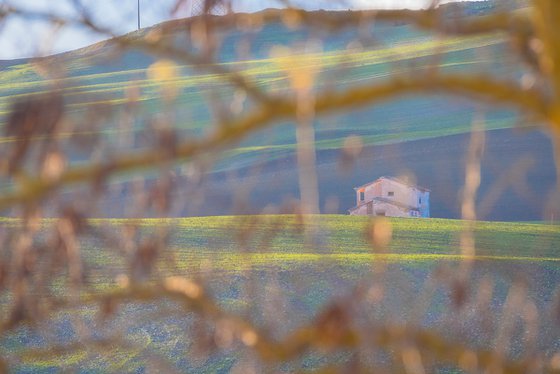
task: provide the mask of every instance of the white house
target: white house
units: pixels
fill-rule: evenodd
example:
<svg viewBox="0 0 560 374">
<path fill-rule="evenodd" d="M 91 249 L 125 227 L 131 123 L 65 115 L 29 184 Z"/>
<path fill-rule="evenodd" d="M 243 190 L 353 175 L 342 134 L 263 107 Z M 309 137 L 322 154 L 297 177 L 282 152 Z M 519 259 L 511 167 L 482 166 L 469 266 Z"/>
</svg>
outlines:
<svg viewBox="0 0 560 374">
<path fill-rule="evenodd" d="M 349 210 L 350 215 L 384 216 L 397 217 L 430 217 L 429 202 L 430 190 L 410 184 L 398 179 L 390 177 L 382 177 L 374 181 L 361 186 L 354 188 L 356 192 L 356 206 Z"/>
</svg>

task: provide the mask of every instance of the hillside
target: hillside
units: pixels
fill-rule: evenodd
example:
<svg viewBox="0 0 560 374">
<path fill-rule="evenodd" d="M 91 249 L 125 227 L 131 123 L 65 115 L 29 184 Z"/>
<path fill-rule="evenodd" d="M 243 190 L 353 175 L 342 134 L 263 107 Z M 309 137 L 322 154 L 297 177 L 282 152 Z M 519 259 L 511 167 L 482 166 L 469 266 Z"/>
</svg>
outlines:
<svg viewBox="0 0 560 374">
<path fill-rule="evenodd" d="M 352 187 L 385 174 L 412 173 L 421 184 L 435 191 L 432 211 L 439 217 L 458 218 L 457 196 L 463 182 L 460 168 L 474 113 L 483 112 L 486 130 L 511 129 L 520 123 L 515 113 L 503 108 L 482 105 L 466 100 L 440 96 L 434 95 L 401 99 L 376 106 L 320 118 L 315 121 L 316 143 L 321 181 L 320 192 L 323 205 L 330 196 L 339 200 L 338 212 L 345 212 L 352 203 Z M 163 113 L 176 119 L 180 137 L 197 137 L 210 131 L 216 118 L 209 100 L 219 100 L 224 106 L 234 101 L 234 92 L 225 79 L 210 68 L 196 68 L 182 61 L 176 61 L 179 70 L 174 82 L 178 92 L 171 110 L 161 101 L 157 83 L 148 77 L 150 67 L 157 59 L 150 52 L 132 48 L 120 53 L 119 42 L 108 41 L 87 48 L 46 59 L 6 63 L 0 71 L 0 121 L 5 121 L 14 101 L 30 95 L 38 95 L 56 83 L 64 96 L 67 114 L 77 124 L 75 132 L 95 132 L 110 143 L 123 134 L 132 139 L 134 150 L 146 145 L 147 128 Z M 488 72 L 497 77 L 518 77 L 525 71 L 524 66 L 512 56 L 509 45 L 501 35 L 441 38 L 415 29 L 410 25 L 377 22 L 367 30 L 370 36 L 362 37 L 359 30 L 347 29 L 334 33 L 324 30 L 315 35 L 305 28 L 293 29 L 281 23 L 267 24 L 261 28 L 244 31 L 222 32 L 217 66 L 239 72 L 269 92 L 290 94 L 285 60 L 270 53 L 274 45 L 294 45 L 311 37 L 316 43 L 303 60 L 304 68 L 317 70 L 316 91 L 340 91 L 352 85 L 366 85 L 387 80 L 395 73 L 426 74 L 436 63 L 443 72 Z M 211 182 L 209 195 L 200 214 L 227 214 L 236 211 L 232 203 L 213 203 L 231 200 L 232 192 L 219 187 L 227 180 L 252 176 L 259 191 L 251 194 L 249 211 L 259 211 L 270 203 L 279 203 L 288 196 L 298 197 L 294 159 L 296 139 L 293 124 L 285 123 L 251 137 L 227 152 L 206 174 Z M 535 160 L 533 174 L 539 178 L 528 178 L 529 190 L 537 196 L 545 196 L 554 184 L 551 147 L 546 137 L 538 135 L 510 139 L 511 132 L 505 131 L 504 136 L 497 161 L 510 167 L 518 161 L 518 147 Z M 172 40 L 179 49 L 196 50 L 183 31 L 192 27 L 192 21 L 175 21 L 125 36 L 123 40 L 158 36 L 167 41 Z M 348 135 L 360 135 L 366 150 L 350 178 L 340 178 L 336 171 L 337 158 Z M 529 209 L 492 210 L 486 217 L 503 220 L 543 220 L 544 199 L 538 197 Z M 140 103 L 135 120 L 126 129 L 119 125 L 118 118 L 128 109 L 127 93 L 137 89 Z M 107 114 L 107 126 L 79 129 L 79 121 L 92 111 Z M 64 78 L 55 80 L 44 77 L 44 64 L 64 66 Z M 129 190 L 125 183 L 122 194 L 110 203 L 113 214 L 120 215 Z M 490 164 L 481 188 L 489 191 L 499 177 Z M 437 170 L 449 180 L 443 183 L 433 178 L 430 162 L 442 166 Z M 273 175 L 283 174 L 283 188 L 269 189 Z M 515 207 L 518 195 L 505 194 L 507 199 L 497 204 L 506 207 Z M 472 4 L 465 14 L 476 14 L 492 11 Z M 376 166 L 376 158 L 393 157 L 394 161 Z M 74 162 L 83 161 L 84 156 L 74 150 Z M 253 104 L 248 100 L 240 109 L 247 110 Z M 180 167 L 176 173 L 181 179 L 185 171 Z M 442 157 L 450 162 L 446 166 L 438 162 Z M 8 145 L 14 139 L 4 138 L 3 142 Z M 536 123 L 521 123 L 525 128 Z"/>
</svg>

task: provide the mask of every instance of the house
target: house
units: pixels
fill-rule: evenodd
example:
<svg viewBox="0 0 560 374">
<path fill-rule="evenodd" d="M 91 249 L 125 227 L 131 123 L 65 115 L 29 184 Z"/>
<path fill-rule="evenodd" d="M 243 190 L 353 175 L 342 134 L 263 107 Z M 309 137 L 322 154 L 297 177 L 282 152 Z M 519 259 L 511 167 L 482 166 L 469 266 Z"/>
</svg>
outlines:
<svg viewBox="0 0 560 374">
<path fill-rule="evenodd" d="M 379 179 L 356 188 L 356 206 L 349 210 L 350 215 L 384 216 L 397 217 L 430 217 L 429 202 L 430 190 L 406 182 L 392 177 L 380 177 Z"/>
</svg>

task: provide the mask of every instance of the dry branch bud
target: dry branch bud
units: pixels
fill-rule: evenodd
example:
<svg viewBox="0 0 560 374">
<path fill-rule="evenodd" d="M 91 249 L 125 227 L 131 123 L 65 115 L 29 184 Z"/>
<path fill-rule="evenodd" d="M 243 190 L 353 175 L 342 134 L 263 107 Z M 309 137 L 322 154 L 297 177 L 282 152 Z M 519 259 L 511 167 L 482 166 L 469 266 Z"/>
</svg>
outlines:
<svg viewBox="0 0 560 374">
<path fill-rule="evenodd" d="M 472 351 L 470 350 L 465 350 L 460 356 L 458 364 L 460 368 L 461 368 L 468 372 L 474 372 L 477 370 L 478 366 L 478 358 L 476 354 Z"/>
<path fill-rule="evenodd" d="M 131 263 L 131 274 L 133 274 L 133 279 L 140 281 L 145 280 L 151 273 L 156 260 L 160 249 L 158 245 L 154 240 L 150 239 L 145 241 L 139 245 L 137 249 L 133 259 Z"/>
<path fill-rule="evenodd" d="M 464 281 L 458 280 L 454 280 L 451 285 L 451 297 L 453 305 L 457 310 L 464 306 L 467 300 L 469 294 L 469 290 L 468 285 Z"/>
<path fill-rule="evenodd" d="M 558 352 L 554 354 L 550 360 L 550 367 L 552 370 L 559 371 L 560 369 L 560 352 Z"/>
<path fill-rule="evenodd" d="M 251 347 L 255 346 L 257 344 L 258 340 L 258 335 L 255 331 L 251 329 L 247 329 L 241 333 L 241 340 L 246 346 Z"/>
<path fill-rule="evenodd" d="M 66 220 L 70 225 L 73 233 L 78 234 L 82 234 L 87 229 L 88 225 L 86 218 L 83 213 L 78 210 L 74 207 L 70 206 L 65 206 L 61 211 L 61 215 L 62 219 Z"/>
<path fill-rule="evenodd" d="M 369 223 L 367 229 L 367 237 L 371 242 L 373 247 L 375 251 L 385 252 L 392 240 L 393 231 L 391 222 L 387 218 L 379 217 L 374 217 Z"/>
<path fill-rule="evenodd" d="M 426 372 L 423 365 L 422 361 L 422 357 L 418 348 L 412 346 L 408 346 L 402 349 L 402 358 L 406 373 L 409 374 L 423 374 Z"/>
<path fill-rule="evenodd" d="M 215 343 L 218 348 L 223 349 L 228 349 L 232 346 L 234 339 L 234 331 L 235 333 L 234 324 L 229 320 L 225 319 L 223 320 L 219 320 L 216 324 L 214 338 Z"/>
<path fill-rule="evenodd" d="M 44 95 L 26 98 L 16 102 L 13 107 L 5 126 L 4 131 L 6 136 L 15 138 L 16 142 L 14 142 L 9 159 L 9 172 L 12 173 L 22 165 L 29 151 L 33 141 L 42 137 L 45 144 L 51 141 L 56 132 L 64 111 L 63 100 L 61 96 L 57 94 L 44 94 Z"/>
<path fill-rule="evenodd" d="M 318 336 L 318 340 L 316 343 L 323 348 L 332 348 L 339 347 L 351 344 L 354 338 L 351 333 L 350 325 L 351 319 L 348 308 L 337 303 L 327 308 L 325 311 L 316 318 L 316 323 Z"/>
<path fill-rule="evenodd" d="M 195 299 L 201 297 L 203 292 L 202 287 L 198 284 L 192 280 L 176 276 L 166 278 L 164 282 L 164 286 L 167 290 L 181 293 L 190 298 Z"/>
<path fill-rule="evenodd" d="M 8 276 L 7 265 L 5 261 L 4 260 L 0 260 L 0 291 L 4 289 Z"/>
<path fill-rule="evenodd" d="M 64 154 L 58 151 L 54 151 L 48 153 L 45 157 L 41 173 L 41 177 L 48 182 L 54 182 L 58 180 L 64 171 L 66 167 L 66 158 Z"/>
<path fill-rule="evenodd" d="M 26 98 L 16 102 L 13 107 L 6 124 L 5 131 L 6 136 L 12 136 L 22 140 L 33 135 L 44 135 L 48 136 L 54 134 L 62 116 L 64 110 L 62 97 L 57 94 L 51 93 Z"/>
<path fill-rule="evenodd" d="M 314 53 L 320 52 L 321 48 L 320 43 L 308 43 L 302 51 L 281 46 L 274 46 L 271 50 L 270 55 L 276 59 L 281 69 L 285 71 L 293 89 L 298 94 L 306 96 L 314 86 L 316 77 L 321 68 L 321 61 Z"/>
<path fill-rule="evenodd" d="M 177 64 L 171 60 L 165 59 L 160 59 L 148 67 L 147 74 L 148 78 L 157 83 L 165 100 L 170 101 L 176 97 L 179 91 L 179 89 L 176 83 L 176 79 L 179 74 L 179 68 Z"/>
<path fill-rule="evenodd" d="M 352 135 L 345 138 L 343 145 L 342 150 L 340 157 L 339 164 L 341 171 L 350 171 L 363 149 L 363 141 L 361 137 L 356 135 Z"/>
<path fill-rule="evenodd" d="M 284 12 L 282 14 L 282 20 L 285 26 L 292 30 L 294 30 L 300 27 L 303 21 L 302 17 L 300 15 L 298 10 L 289 8 Z"/>
<path fill-rule="evenodd" d="M 116 284 L 121 288 L 128 288 L 130 285 L 130 280 L 128 276 L 124 274 L 119 274 L 115 279 Z"/>
<path fill-rule="evenodd" d="M 116 312 L 117 306 L 118 305 L 113 298 L 109 297 L 108 297 L 100 303 L 100 318 L 104 320 L 112 316 Z"/>
</svg>

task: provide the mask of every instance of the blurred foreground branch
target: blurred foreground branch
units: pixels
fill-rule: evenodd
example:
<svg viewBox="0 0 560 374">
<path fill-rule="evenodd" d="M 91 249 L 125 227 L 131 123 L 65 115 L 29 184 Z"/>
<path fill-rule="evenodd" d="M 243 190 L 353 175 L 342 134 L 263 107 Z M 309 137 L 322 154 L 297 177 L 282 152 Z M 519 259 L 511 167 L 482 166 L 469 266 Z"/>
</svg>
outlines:
<svg viewBox="0 0 560 374">
<path fill-rule="evenodd" d="M 386 265 L 377 267 L 367 293 L 360 286 L 323 306 L 313 319 L 290 331 L 268 329 L 254 316 L 256 307 L 250 304 L 245 314 L 228 311 L 205 287 L 203 271 L 215 265 L 205 260 L 195 272 L 202 280 L 166 274 L 192 266 L 190 257 L 182 266 L 170 244 L 170 230 L 164 225 L 145 229 L 140 221 L 126 220 L 120 227 L 103 230 L 86 219 L 95 215 L 99 191 L 117 176 L 141 176 L 149 172 L 158 173 L 153 182 L 132 178 L 127 192 L 132 196 L 131 217 L 139 218 L 145 210 L 163 218 L 179 205 L 182 199 L 173 194 L 174 166 L 188 164 L 194 204 L 203 191 L 204 162 L 194 162 L 218 154 L 256 133 L 284 122 L 305 124 L 307 135 L 313 135 L 315 118 L 372 106 L 401 97 L 439 94 L 467 98 L 482 105 L 514 109 L 534 123 L 543 124 L 550 133 L 555 150 L 558 192 L 560 188 L 560 30 L 560 4 L 553 0 L 534 0 L 531 8 L 476 17 L 448 18 L 441 8 L 418 11 L 307 12 L 299 9 L 269 10 L 256 14 L 229 14 L 221 18 L 206 14 L 192 20 L 171 22 L 138 36 L 117 38 L 114 42 L 122 52 L 132 50 L 148 53 L 156 60 L 171 59 L 221 78 L 234 93 L 232 103 L 209 98 L 211 109 L 216 111 L 215 127 L 199 136 L 180 136 L 174 127 L 173 98 L 173 74 L 166 70 L 162 81 L 145 84 L 161 98 L 163 111 L 145 122 L 153 131 L 140 137 L 131 130 L 140 123 L 138 105 L 143 94 L 132 84 L 126 88 L 129 96 L 117 102 L 124 108 L 111 135 L 132 132 L 131 143 L 139 139 L 149 145 L 140 148 L 101 144 L 86 161 L 71 163 L 74 150 L 65 152 L 61 144 L 69 121 L 64 115 L 64 101 L 72 92 L 56 86 L 64 80 L 50 82 L 55 89 L 27 105 L 16 105 L 5 130 L 12 147 L 0 163 L 0 170 L 9 187 L 0 196 L 0 211 L 19 214 L 18 221 L 7 220 L 0 233 L 4 250 L 0 253 L 0 304 L 7 312 L 0 326 L 0 336 L 16 333 L 23 327 L 39 328 L 55 314 L 96 307 L 107 321 L 127 305 L 179 303 L 179 315 L 199 318 L 186 331 L 199 343 L 228 351 L 237 343 L 256 355 L 242 358 L 278 366 L 319 353 L 348 354 L 350 363 L 344 367 L 372 371 L 376 368 L 360 362 L 359 354 L 389 365 L 391 372 L 420 373 L 426 369 L 448 365 L 468 372 L 507 373 L 560 373 L 560 353 L 518 349 L 527 356 L 507 355 L 502 347 L 464 342 L 444 332 L 392 321 L 381 323 L 366 312 L 388 300 L 381 285 L 386 275 Z M 458 73 L 440 71 L 439 66 L 407 66 L 371 83 L 340 88 L 316 85 L 315 70 L 305 65 L 305 53 L 301 53 L 280 68 L 291 85 L 289 90 L 266 90 L 251 76 L 220 62 L 215 49 L 205 46 L 191 48 L 197 36 L 205 42 L 222 30 L 259 30 L 263 25 L 281 22 L 291 28 L 304 27 L 334 33 L 349 28 L 381 22 L 401 22 L 440 36 L 499 35 L 528 67 L 521 77 L 515 74 L 497 78 L 492 72 Z M 516 333 L 528 336 L 523 342 L 530 342 L 539 312 L 533 302 L 524 296 L 524 287 L 510 287 L 498 341 L 505 340 Z M 226 258 L 232 263 L 251 258 L 251 248 L 258 247 L 261 257 L 274 256 L 265 250 L 288 225 L 266 224 L 269 231 L 255 239 L 250 217 L 246 229 L 228 233 L 227 239 L 213 247 L 197 236 L 185 245 L 223 252 L 235 240 L 239 240 L 239 257 Z M 475 258 L 476 195 L 480 182 L 481 144 L 473 142 L 467 171 L 465 219 L 474 221 L 468 225 L 468 239 L 459 238 L 463 257 Z M 123 346 L 126 342 L 98 339 L 88 329 L 90 315 L 85 318 L 73 318 L 78 342 L 61 345 L 54 337 L 49 347 L 29 350 L 29 355 L 35 357 L 93 349 L 104 351 L 114 343 Z M 483 279 L 472 310 L 466 309 L 469 275 L 444 274 L 453 300 L 448 315 L 464 317 L 490 304 L 494 289 Z M 112 37 L 112 31 L 100 26 L 85 12 L 70 21 L 48 13 L 35 13 L 9 6 L 0 7 L 0 20 L 15 16 L 46 19 L 56 24 L 75 23 Z M 372 220 L 365 235 L 375 254 L 387 254 L 392 237 L 390 222 Z M 78 115 L 81 125 L 94 123 L 88 115 L 108 124 L 113 113 L 103 113 L 95 95 L 92 106 Z M 165 39 L 165 32 L 186 24 L 187 50 Z M 247 300 L 256 301 L 259 273 L 248 271 L 238 278 L 248 279 Z M 78 209 L 76 202 L 61 195 L 75 186 L 90 188 L 79 202 L 86 208 Z M 294 214 L 295 220 L 306 225 L 304 202 L 277 211 Z M 95 252 L 110 252 L 107 258 L 94 257 L 81 246 L 88 238 Z M 312 178 L 314 162 L 301 169 L 300 178 Z M 85 128 L 75 132 L 82 136 L 94 138 L 96 129 Z M 107 289 L 91 291 L 91 283 L 101 279 Z M 307 148 L 301 157 L 313 162 L 314 148 Z M 349 143 L 359 150 L 364 145 L 354 138 Z M 263 292 L 267 298 L 275 296 L 272 287 Z M 504 315 L 519 306 L 519 315 Z M 519 333 L 513 327 L 523 318 Z M 316 368 L 329 370 L 329 362 Z M 358 323 L 360 313 L 368 323 Z M 5 357 L 0 352 L 0 372 Z M 265 307 L 282 309 L 272 302 Z M 47 209 L 55 218 L 45 219 Z M 245 106 L 245 94 L 251 101 Z M 87 282 L 91 273 L 95 281 Z"/>
</svg>

